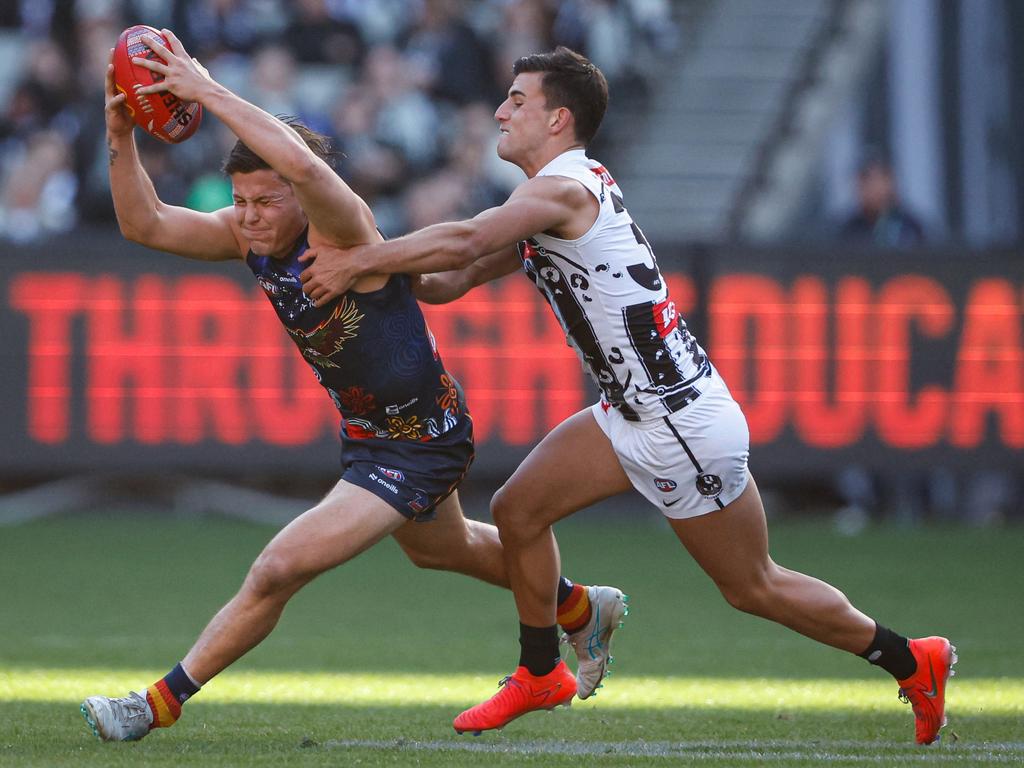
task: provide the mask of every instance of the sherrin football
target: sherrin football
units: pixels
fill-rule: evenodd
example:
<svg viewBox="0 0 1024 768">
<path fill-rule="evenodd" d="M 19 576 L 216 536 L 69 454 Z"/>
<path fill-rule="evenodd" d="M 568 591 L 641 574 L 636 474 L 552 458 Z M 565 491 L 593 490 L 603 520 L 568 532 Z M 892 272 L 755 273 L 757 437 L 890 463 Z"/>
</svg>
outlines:
<svg viewBox="0 0 1024 768">
<path fill-rule="evenodd" d="M 136 25 L 124 30 L 120 35 L 115 47 L 113 59 L 115 88 L 126 96 L 125 104 L 137 124 L 146 131 L 157 138 L 169 143 L 180 143 L 193 135 L 201 122 L 202 108 L 199 103 L 183 101 L 168 91 L 145 95 L 137 95 L 136 88 L 160 82 L 163 76 L 132 63 L 132 58 L 145 58 L 158 61 L 162 61 L 143 41 L 143 35 L 150 35 L 169 49 L 169 43 L 159 31 L 146 25 Z"/>
</svg>

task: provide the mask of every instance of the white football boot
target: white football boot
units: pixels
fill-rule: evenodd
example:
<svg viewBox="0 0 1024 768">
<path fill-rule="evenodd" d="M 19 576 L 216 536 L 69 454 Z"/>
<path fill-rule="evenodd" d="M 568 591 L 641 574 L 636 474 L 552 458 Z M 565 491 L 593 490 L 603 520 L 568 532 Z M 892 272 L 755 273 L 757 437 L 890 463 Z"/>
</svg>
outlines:
<svg viewBox="0 0 1024 768">
<path fill-rule="evenodd" d="M 563 640 L 573 647 L 578 661 L 576 678 L 578 699 L 585 699 L 593 695 L 607 673 L 607 667 L 613 660 L 609 650 L 612 633 L 621 626 L 624 618 L 628 613 L 628 597 L 615 587 L 605 586 L 587 586 L 592 612 L 591 618 L 585 626 L 577 631 L 563 636 Z"/>
<path fill-rule="evenodd" d="M 141 739 L 149 732 L 153 717 L 145 695 L 132 691 L 128 696 L 119 698 L 110 698 L 99 696 L 88 697 L 82 704 L 80 710 L 87 723 L 97 737 L 106 741 L 133 741 Z"/>
</svg>

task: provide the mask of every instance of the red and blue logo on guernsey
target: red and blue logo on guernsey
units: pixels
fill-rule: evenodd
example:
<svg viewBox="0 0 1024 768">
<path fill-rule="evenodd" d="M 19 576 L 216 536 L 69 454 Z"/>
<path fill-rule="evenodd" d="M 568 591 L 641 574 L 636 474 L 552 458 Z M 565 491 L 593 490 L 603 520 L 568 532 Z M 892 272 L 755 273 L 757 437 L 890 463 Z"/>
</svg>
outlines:
<svg viewBox="0 0 1024 768">
<path fill-rule="evenodd" d="M 430 501 L 426 494 L 419 490 L 415 490 L 415 498 L 407 502 L 407 506 L 416 514 L 423 512 L 429 505 Z"/>
<path fill-rule="evenodd" d="M 404 482 L 404 474 L 398 470 L 382 467 L 378 465 L 377 468 L 383 475 L 395 481 Z"/>
<path fill-rule="evenodd" d="M 671 479 L 655 478 L 654 483 L 658 490 L 664 493 L 669 493 L 677 488 L 677 483 Z"/>
</svg>

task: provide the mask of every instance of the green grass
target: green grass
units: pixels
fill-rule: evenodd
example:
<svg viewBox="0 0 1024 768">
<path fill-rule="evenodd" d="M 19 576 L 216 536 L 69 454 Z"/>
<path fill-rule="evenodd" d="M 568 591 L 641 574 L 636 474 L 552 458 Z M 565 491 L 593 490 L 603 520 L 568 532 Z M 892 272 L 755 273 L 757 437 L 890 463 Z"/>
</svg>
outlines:
<svg viewBox="0 0 1024 768">
<path fill-rule="evenodd" d="M 180 723 L 134 744 L 100 744 L 87 731 L 77 709 L 82 697 L 95 693 L 119 695 L 154 681 L 180 658 L 211 615 L 236 589 L 249 563 L 272 533 L 269 528 L 218 519 L 119 514 L 66 517 L 0 530 L 0 765 L 109 766 L 151 764 L 210 766 L 291 765 L 555 766 L 603 765 L 802 766 L 822 765 L 1017 764 L 1024 762 L 1024 609 L 1024 530 L 875 528 L 856 538 L 841 538 L 820 522 L 773 525 L 773 553 L 778 561 L 836 583 L 862 609 L 905 634 L 947 633 L 959 647 L 958 676 L 951 682 L 946 740 L 938 748 L 914 748 L 910 709 L 898 703 L 893 681 L 860 661 L 728 608 L 660 522 L 643 510 L 613 521 L 588 513 L 558 528 L 566 574 L 578 581 L 616 583 L 631 593 L 631 615 L 616 639 L 616 671 L 598 697 L 554 713 L 529 715 L 496 734 L 456 737 L 449 727 L 452 716 L 490 693 L 517 658 L 515 617 L 510 594 L 462 577 L 416 570 L 390 541 L 316 581 L 294 599 L 274 635 L 190 702 Z"/>
</svg>

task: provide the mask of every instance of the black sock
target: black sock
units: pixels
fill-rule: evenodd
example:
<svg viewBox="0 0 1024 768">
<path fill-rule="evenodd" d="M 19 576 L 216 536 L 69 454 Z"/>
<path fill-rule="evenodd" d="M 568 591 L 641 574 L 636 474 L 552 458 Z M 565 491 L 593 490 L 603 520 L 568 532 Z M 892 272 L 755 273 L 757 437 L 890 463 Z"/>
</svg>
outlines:
<svg viewBox="0 0 1024 768">
<path fill-rule="evenodd" d="M 909 643 L 908 639 L 877 623 L 874 639 L 864 652 L 857 654 L 871 663 L 886 670 L 898 680 L 903 680 L 913 675 L 917 667 L 917 662 L 909 648 Z"/>
<path fill-rule="evenodd" d="M 553 625 L 546 627 L 532 627 L 520 623 L 520 639 L 521 651 L 519 665 L 527 668 L 530 673 L 536 676 L 542 676 L 551 672 L 560 660 L 557 625 Z"/>
<path fill-rule="evenodd" d="M 557 604 L 560 605 L 572 594 L 575 584 L 562 575 L 559 579 L 557 590 Z"/>
</svg>

